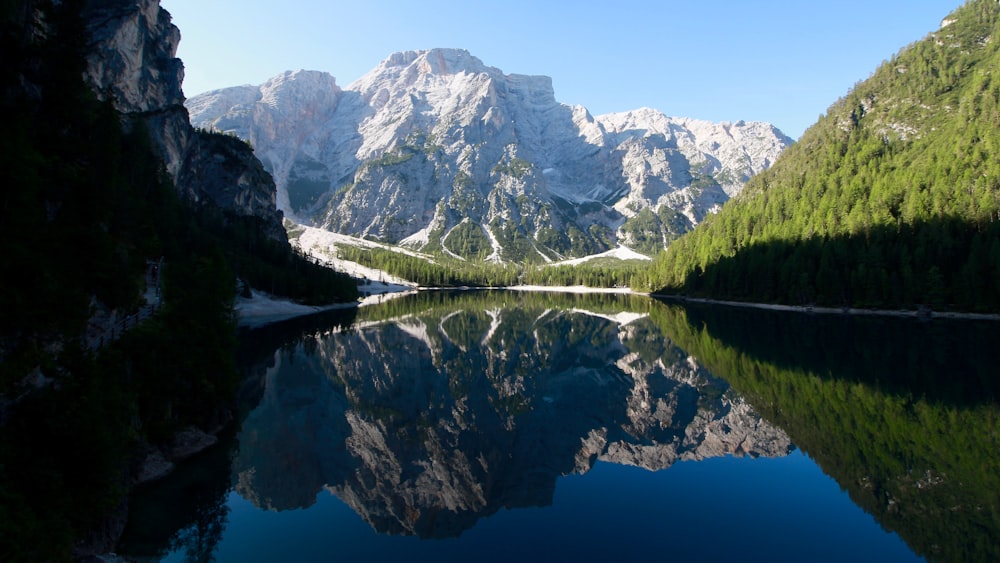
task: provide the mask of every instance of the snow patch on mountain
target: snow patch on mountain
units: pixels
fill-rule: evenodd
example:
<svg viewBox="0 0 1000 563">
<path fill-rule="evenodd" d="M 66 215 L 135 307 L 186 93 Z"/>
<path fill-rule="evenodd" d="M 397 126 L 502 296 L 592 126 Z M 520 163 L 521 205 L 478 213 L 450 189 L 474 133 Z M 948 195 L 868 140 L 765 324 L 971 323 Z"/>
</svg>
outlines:
<svg viewBox="0 0 1000 563">
<path fill-rule="evenodd" d="M 489 240 L 491 245 L 492 251 L 485 259 L 486 262 L 491 262 L 499 264 L 503 263 L 501 256 L 502 250 L 502 246 L 490 227 L 486 226 L 483 229 Z"/>
<path fill-rule="evenodd" d="M 617 248 L 604 252 L 579 258 L 561 261 L 553 264 L 558 266 L 563 265 L 578 265 L 592 260 L 604 258 L 610 258 L 622 260 L 640 260 L 651 261 L 650 257 L 636 252 L 626 247 L 620 246 Z"/>
</svg>

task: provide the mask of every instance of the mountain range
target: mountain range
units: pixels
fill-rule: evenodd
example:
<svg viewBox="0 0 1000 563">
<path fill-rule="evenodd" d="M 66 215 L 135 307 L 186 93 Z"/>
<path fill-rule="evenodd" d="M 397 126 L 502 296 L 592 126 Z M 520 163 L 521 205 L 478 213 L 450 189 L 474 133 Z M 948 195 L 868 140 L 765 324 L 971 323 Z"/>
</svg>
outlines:
<svg viewBox="0 0 1000 563">
<path fill-rule="evenodd" d="M 506 74 L 461 49 L 436 49 L 394 53 L 345 89 L 328 73 L 301 70 L 282 73 L 261 85 L 229 87 L 194 96 L 185 103 L 195 127 L 232 134 L 249 142 L 277 184 L 277 206 L 294 221 L 339 233 L 451 255 L 464 259 L 503 262 L 547 262 L 601 252 L 623 245 L 651 255 L 719 209 L 751 177 L 770 166 L 791 140 L 774 126 L 759 122 L 714 123 L 686 118 L 674 118 L 649 108 L 594 117 L 584 108 L 557 102 L 550 77 Z"/>
</svg>

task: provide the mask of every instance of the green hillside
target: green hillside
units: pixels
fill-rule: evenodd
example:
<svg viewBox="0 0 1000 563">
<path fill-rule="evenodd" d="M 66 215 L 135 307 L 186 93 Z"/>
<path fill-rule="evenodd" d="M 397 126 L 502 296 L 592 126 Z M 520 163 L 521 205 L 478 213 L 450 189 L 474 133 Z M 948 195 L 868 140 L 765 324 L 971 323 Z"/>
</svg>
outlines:
<svg viewBox="0 0 1000 563">
<path fill-rule="evenodd" d="M 1000 7 L 995 0 L 972 0 L 949 16 L 941 29 L 902 50 L 832 106 L 770 169 L 752 179 L 741 194 L 691 233 L 675 242 L 654 264 L 650 273 L 654 285 L 666 293 L 752 301 L 893 308 L 933 307 L 972 311 L 1000 311 Z"/>
</svg>

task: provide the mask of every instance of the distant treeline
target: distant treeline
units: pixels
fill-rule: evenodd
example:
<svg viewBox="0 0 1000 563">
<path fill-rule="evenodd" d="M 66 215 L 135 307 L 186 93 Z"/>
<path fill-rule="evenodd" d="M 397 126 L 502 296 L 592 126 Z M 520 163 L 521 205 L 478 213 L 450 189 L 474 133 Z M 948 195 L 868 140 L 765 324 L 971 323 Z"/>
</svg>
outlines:
<svg viewBox="0 0 1000 563">
<path fill-rule="evenodd" d="M 567 265 L 530 265 L 506 263 L 502 264 L 458 260 L 441 255 L 434 256 L 434 261 L 382 248 L 361 248 L 338 245 L 338 257 L 380 270 L 426 287 L 506 287 L 523 284 L 554 286 L 585 286 L 599 288 L 626 287 L 641 288 L 650 286 L 647 274 L 648 262 L 608 260 L 571 266 Z"/>
</svg>

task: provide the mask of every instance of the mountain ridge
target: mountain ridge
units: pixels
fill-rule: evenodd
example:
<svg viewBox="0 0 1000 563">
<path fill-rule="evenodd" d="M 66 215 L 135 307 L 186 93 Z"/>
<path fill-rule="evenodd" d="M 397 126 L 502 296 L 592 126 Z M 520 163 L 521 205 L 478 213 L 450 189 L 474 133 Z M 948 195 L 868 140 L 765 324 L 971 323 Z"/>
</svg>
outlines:
<svg viewBox="0 0 1000 563">
<path fill-rule="evenodd" d="M 503 73 L 460 48 L 397 52 L 343 89 L 332 75 L 316 71 L 287 71 L 257 87 L 240 86 L 200 94 L 186 101 L 194 126 L 233 133 L 251 142 L 278 184 L 278 207 L 298 221 L 345 234 L 393 243 L 408 240 L 427 252 L 440 248 L 444 235 L 466 220 L 472 223 L 451 246 L 493 250 L 462 254 L 463 259 L 481 260 L 489 256 L 504 262 L 542 262 L 606 251 L 621 243 L 650 255 L 701 220 L 735 193 L 746 179 L 767 167 L 792 140 L 769 124 L 741 122 L 716 124 L 687 118 L 672 118 L 651 109 L 594 117 L 583 107 L 558 103 L 550 77 Z M 648 208 L 641 222 L 633 219 Z"/>
</svg>

